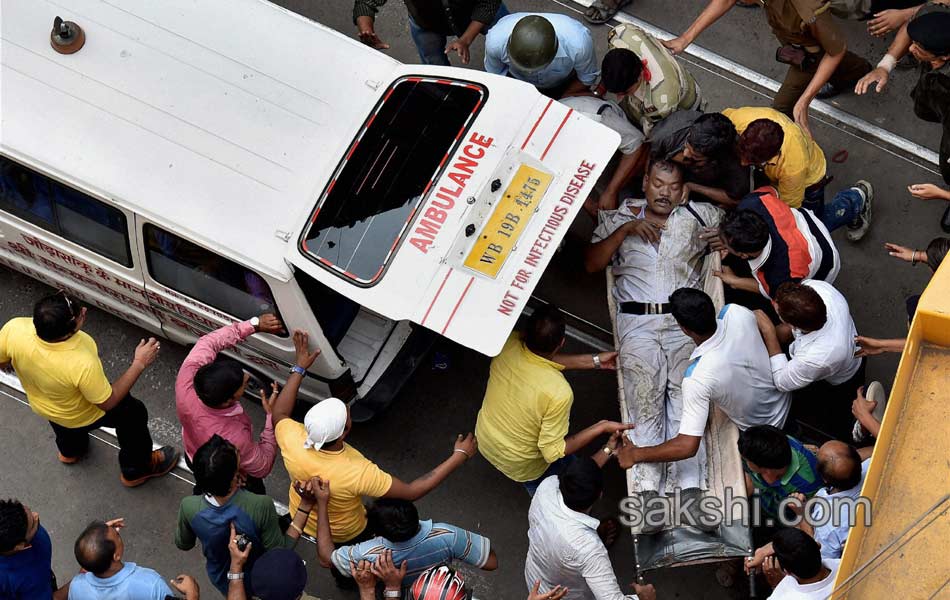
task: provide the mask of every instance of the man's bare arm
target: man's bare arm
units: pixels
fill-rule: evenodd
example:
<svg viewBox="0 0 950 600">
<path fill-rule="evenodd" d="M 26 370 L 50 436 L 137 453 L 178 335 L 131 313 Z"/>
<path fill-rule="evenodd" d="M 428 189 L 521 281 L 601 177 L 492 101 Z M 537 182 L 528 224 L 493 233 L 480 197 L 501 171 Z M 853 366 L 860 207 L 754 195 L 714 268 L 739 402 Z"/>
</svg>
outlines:
<svg viewBox="0 0 950 600">
<path fill-rule="evenodd" d="M 622 468 L 629 468 L 635 464 L 645 463 L 672 462 L 689 458 L 696 455 L 702 437 L 679 434 L 677 436 L 657 446 L 645 447 L 638 447 L 626 440 L 617 454 L 618 462 Z"/>
</svg>

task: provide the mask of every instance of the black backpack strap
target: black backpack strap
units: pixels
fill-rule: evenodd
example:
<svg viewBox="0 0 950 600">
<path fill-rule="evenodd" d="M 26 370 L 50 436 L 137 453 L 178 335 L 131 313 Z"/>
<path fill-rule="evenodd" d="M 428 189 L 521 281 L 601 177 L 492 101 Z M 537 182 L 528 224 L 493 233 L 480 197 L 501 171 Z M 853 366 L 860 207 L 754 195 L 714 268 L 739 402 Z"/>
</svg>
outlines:
<svg viewBox="0 0 950 600">
<path fill-rule="evenodd" d="M 683 206 L 689 211 L 704 228 L 708 227 L 704 220 L 695 209 L 691 206 L 691 202 L 687 201 Z M 710 247 L 707 243 L 703 256 L 705 256 L 711 253 Z"/>
<path fill-rule="evenodd" d="M 683 206 L 693 215 L 704 228 L 708 226 L 705 221 L 691 205 L 691 204 L 688 200 Z"/>
</svg>

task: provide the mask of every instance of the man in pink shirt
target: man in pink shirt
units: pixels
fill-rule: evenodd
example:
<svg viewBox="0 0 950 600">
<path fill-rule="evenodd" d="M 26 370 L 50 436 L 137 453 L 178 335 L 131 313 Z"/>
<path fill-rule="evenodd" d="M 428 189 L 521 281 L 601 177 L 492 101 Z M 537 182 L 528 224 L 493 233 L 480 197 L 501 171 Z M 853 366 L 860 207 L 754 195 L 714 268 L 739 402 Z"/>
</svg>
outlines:
<svg viewBox="0 0 950 600">
<path fill-rule="evenodd" d="M 281 321 L 271 314 L 264 314 L 249 320 L 225 326 L 200 338 L 182 364 L 177 377 L 175 389 L 177 414 L 181 423 L 186 459 L 189 463 L 195 452 L 216 433 L 238 447 L 241 471 L 247 478 L 245 488 L 254 493 L 265 494 L 263 480 L 271 471 L 277 451 L 272 421 L 271 412 L 277 393 L 276 383 L 269 399 L 261 392 L 262 404 L 267 416 L 259 442 L 254 441 L 252 422 L 240 404 L 249 376 L 236 360 L 218 357 L 219 352 L 235 346 L 254 333 L 276 334 L 284 330 Z"/>
</svg>

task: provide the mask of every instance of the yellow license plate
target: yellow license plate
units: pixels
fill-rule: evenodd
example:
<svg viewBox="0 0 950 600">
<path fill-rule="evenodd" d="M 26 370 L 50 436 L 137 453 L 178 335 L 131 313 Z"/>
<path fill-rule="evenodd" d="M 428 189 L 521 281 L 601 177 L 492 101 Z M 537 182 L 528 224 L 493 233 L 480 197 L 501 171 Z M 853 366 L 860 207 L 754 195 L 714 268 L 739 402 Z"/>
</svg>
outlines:
<svg viewBox="0 0 950 600">
<path fill-rule="evenodd" d="M 465 266 L 490 277 L 494 278 L 504 264 L 554 177 L 550 174 L 526 165 L 521 165 L 498 203 L 476 242 L 464 262 Z"/>
</svg>

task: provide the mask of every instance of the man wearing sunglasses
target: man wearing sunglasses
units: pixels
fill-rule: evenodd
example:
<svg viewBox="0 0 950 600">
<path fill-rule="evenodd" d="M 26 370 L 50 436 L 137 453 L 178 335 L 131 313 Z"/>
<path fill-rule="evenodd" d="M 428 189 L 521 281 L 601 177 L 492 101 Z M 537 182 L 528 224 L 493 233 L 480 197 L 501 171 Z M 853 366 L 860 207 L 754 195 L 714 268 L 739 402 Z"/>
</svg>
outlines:
<svg viewBox="0 0 950 600">
<path fill-rule="evenodd" d="M 105 375 L 95 340 L 82 330 L 88 311 L 63 291 L 43 298 L 35 304 L 32 318 L 22 317 L 12 319 L 0 329 L 0 368 L 14 368 L 21 382 L 32 410 L 49 421 L 55 435 L 60 462 L 74 465 L 88 450 L 88 432 L 101 427 L 115 427 L 119 445 L 120 481 L 127 487 L 135 487 L 172 470 L 179 460 L 179 452 L 169 445 L 153 451 L 148 425 L 148 411 L 143 403 L 130 394 L 132 386 L 157 356 L 161 344 L 153 338 L 140 341 L 134 353 L 132 364 L 112 385 Z"/>
</svg>

